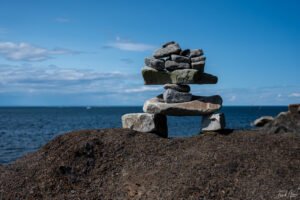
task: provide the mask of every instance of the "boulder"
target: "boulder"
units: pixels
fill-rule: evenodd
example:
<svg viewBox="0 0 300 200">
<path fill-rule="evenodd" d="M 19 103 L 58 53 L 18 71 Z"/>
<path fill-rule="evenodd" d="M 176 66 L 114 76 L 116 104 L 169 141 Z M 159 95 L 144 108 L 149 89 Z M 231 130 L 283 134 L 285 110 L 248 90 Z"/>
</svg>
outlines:
<svg viewBox="0 0 300 200">
<path fill-rule="evenodd" d="M 153 68 L 157 70 L 164 70 L 165 66 L 165 64 L 164 60 L 153 58 L 145 58 L 145 62 L 146 66 Z"/>
<path fill-rule="evenodd" d="M 197 49 L 193 50 L 190 50 L 189 58 L 190 56 L 190 58 L 202 56 L 204 53 L 202 49 Z"/>
<path fill-rule="evenodd" d="M 155 85 L 171 83 L 176 84 L 216 84 L 218 80 L 218 78 L 217 77 L 206 73 L 202 73 L 201 71 L 193 69 L 187 69 L 177 70 L 170 72 L 163 71 L 159 71 L 149 67 L 144 67 L 142 70 L 142 74 L 144 81 L 145 85 Z"/>
<path fill-rule="evenodd" d="M 184 63 L 190 63 L 190 58 L 185 56 L 176 55 L 172 54 L 174 55 L 171 55 L 171 60 L 176 62 L 179 63 L 183 62 Z"/>
<path fill-rule="evenodd" d="M 261 117 L 257 119 L 253 122 L 253 125 L 257 127 L 261 127 L 274 120 L 275 119 L 271 116 L 265 116 Z"/>
<path fill-rule="evenodd" d="M 167 60 L 165 63 L 165 66 L 166 70 L 171 71 L 182 69 L 190 69 L 191 67 L 189 63 L 185 63 L 181 62 L 179 63 L 171 60 Z"/>
<path fill-rule="evenodd" d="M 222 98 L 218 95 L 207 97 L 196 96 L 192 96 L 192 100 L 188 102 L 180 103 L 165 103 L 163 100 L 162 95 L 159 95 L 159 96 L 146 101 L 143 107 L 143 111 L 147 113 L 157 114 L 161 114 L 173 116 L 194 116 L 205 115 L 213 113 L 221 109 L 222 105 Z"/>
<path fill-rule="evenodd" d="M 192 94 L 190 93 L 184 92 L 180 92 L 173 89 L 167 89 L 163 94 L 163 96 L 164 102 L 169 103 L 179 103 L 191 101 L 192 97 Z"/>
<path fill-rule="evenodd" d="M 289 112 L 293 114 L 300 114 L 300 104 L 290 104 L 288 107 Z"/>
<path fill-rule="evenodd" d="M 225 118 L 224 114 L 222 113 L 215 113 L 217 114 L 212 114 L 203 116 L 202 119 L 201 128 L 202 126 L 202 132 L 214 131 L 218 131 L 224 129 L 226 125 Z"/>
<path fill-rule="evenodd" d="M 171 42 L 167 42 L 162 45 L 163 49 L 164 48 L 172 44 L 176 44 L 176 42 L 174 41 L 169 41 Z"/>
<path fill-rule="evenodd" d="M 197 56 L 199 57 L 195 57 L 191 58 L 191 62 L 193 63 L 201 61 L 205 61 L 206 59 L 206 57 L 204 56 Z"/>
<path fill-rule="evenodd" d="M 179 92 L 190 92 L 190 86 L 188 85 L 172 84 L 165 84 L 164 87 L 164 89 L 171 89 L 175 90 Z"/>
<path fill-rule="evenodd" d="M 122 127 L 124 128 L 128 128 L 136 131 L 148 133 L 152 132 L 157 134 L 163 137 L 168 137 L 167 119 L 165 115 L 156 114 L 142 113 L 129 113 L 131 114 L 126 114 L 122 116 Z"/>
<path fill-rule="evenodd" d="M 181 51 L 180 55 L 183 56 L 189 57 L 190 53 L 190 49 L 186 49 L 182 51 Z"/>
<path fill-rule="evenodd" d="M 192 70 L 193 69 L 197 70 L 203 73 L 204 71 L 205 61 L 198 61 L 200 62 L 191 63 Z"/>
<path fill-rule="evenodd" d="M 155 51 L 153 56 L 156 58 L 161 58 L 169 56 L 172 54 L 180 54 L 181 50 L 180 46 L 176 43 L 174 44 L 170 44 L 165 47 L 159 49 Z"/>
</svg>

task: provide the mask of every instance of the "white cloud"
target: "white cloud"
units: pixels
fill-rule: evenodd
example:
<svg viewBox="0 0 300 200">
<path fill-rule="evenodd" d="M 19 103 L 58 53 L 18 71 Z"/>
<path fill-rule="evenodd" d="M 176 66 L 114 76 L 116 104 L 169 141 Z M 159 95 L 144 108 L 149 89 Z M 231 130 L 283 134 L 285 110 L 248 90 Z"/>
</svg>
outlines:
<svg viewBox="0 0 300 200">
<path fill-rule="evenodd" d="M 151 87 L 143 86 L 141 87 L 133 88 L 129 89 L 125 89 L 124 92 L 127 93 L 138 93 L 142 92 L 155 91 L 159 91 L 162 89 L 159 87 Z"/>
<path fill-rule="evenodd" d="M 236 96 L 234 95 L 230 97 L 229 100 L 230 101 L 232 102 L 236 100 Z"/>
<path fill-rule="evenodd" d="M 71 20 L 68 18 L 62 17 L 58 17 L 54 20 L 57 22 L 62 23 L 69 23 Z"/>
<path fill-rule="evenodd" d="M 20 42 L 22 43 L 4 42 L 0 42 L 0 55 L 1 55 L 7 59 L 17 61 L 41 61 L 49 59 L 54 55 L 61 55 L 79 53 L 74 51 L 66 49 L 59 48 L 53 49 L 52 50 L 35 46 L 28 43 Z"/>
<path fill-rule="evenodd" d="M 141 43 L 132 42 L 127 40 L 123 40 L 119 37 L 117 37 L 115 41 L 107 44 L 107 45 L 104 46 L 104 48 L 115 48 L 120 50 L 129 51 L 136 51 L 140 52 L 145 51 L 152 50 L 156 47 L 155 46 L 147 44 Z"/>
<path fill-rule="evenodd" d="M 300 93 L 292 93 L 288 96 L 291 97 L 300 97 Z"/>
<path fill-rule="evenodd" d="M 15 92 L 21 92 L 52 93 L 71 94 L 69 93 L 78 94 L 90 93 L 107 94 L 127 93 L 136 92 L 134 89 L 130 92 L 130 88 L 136 88 L 138 84 L 143 84 L 142 80 L 136 78 L 136 74 L 127 74 L 116 71 L 117 72 L 103 72 L 96 70 L 88 70 L 67 68 L 63 68 L 55 66 L 40 67 L 26 66 L 22 66 L 0 65 L 0 93 Z"/>
</svg>

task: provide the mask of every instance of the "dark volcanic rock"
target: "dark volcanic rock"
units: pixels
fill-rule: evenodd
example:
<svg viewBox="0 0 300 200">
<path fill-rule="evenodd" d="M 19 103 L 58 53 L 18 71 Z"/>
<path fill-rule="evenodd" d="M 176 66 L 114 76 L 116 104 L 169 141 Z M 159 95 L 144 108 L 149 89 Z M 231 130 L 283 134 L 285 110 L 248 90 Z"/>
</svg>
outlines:
<svg viewBox="0 0 300 200">
<path fill-rule="evenodd" d="M 174 44 L 170 44 L 167 46 L 163 48 L 161 48 L 155 51 L 153 56 L 156 58 L 161 58 L 169 56 L 172 54 L 180 54 L 181 49 L 179 45 L 176 43 Z"/>
<path fill-rule="evenodd" d="M 165 63 L 164 60 L 152 58 L 145 58 L 145 62 L 146 66 L 151 67 L 157 70 L 164 70 L 165 66 L 164 67 Z"/>
<path fill-rule="evenodd" d="M 179 62 L 172 61 L 169 60 L 165 62 L 165 69 L 169 71 L 172 71 L 182 69 L 190 69 L 191 67 L 189 63 Z"/>
<path fill-rule="evenodd" d="M 184 92 L 180 92 L 173 89 L 168 89 L 164 91 L 163 96 L 164 102 L 169 103 L 179 103 L 191 101 L 192 97 L 192 94 L 190 93 Z"/>
<path fill-rule="evenodd" d="M 188 85 L 172 84 L 165 84 L 164 87 L 164 89 L 173 89 L 180 92 L 190 92 L 190 86 Z"/>
<path fill-rule="evenodd" d="M 226 135 L 212 133 L 186 138 L 165 139 L 152 134 L 147 134 L 125 129 L 107 129 L 103 130 L 92 130 L 75 132 L 59 136 L 37 151 L 26 156 L 9 165 L 0 165 L 0 199 L 99 199 L 205 199 L 209 200 L 216 199 L 276 199 L 285 191 L 297 193 L 300 181 L 300 137 L 296 135 L 284 134 L 265 134 L 251 131 L 236 132 Z"/>
</svg>

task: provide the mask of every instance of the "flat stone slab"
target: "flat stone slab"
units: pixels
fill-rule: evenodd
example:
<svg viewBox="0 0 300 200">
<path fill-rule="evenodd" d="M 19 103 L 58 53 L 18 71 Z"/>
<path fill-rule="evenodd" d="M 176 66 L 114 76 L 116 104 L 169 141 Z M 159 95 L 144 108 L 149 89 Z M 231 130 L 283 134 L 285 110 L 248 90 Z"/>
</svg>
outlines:
<svg viewBox="0 0 300 200">
<path fill-rule="evenodd" d="M 225 119 L 225 117 L 223 113 L 215 113 L 217 114 L 213 114 L 207 115 L 202 117 L 202 121 L 201 125 L 202 129 L 202 132 L 217 131 L 219 131 L 225 128 L 226 124 Z"/>
<path fill-rule="evenodd" d="M 163 137 L 168 137 L 168 134 L 167 119 L 165 115 L 156 114 L 142 113 L 129 113 L 131 114 L 126 114 L 122 116 L 122 127 L 124 128 L 128 128 L 137 131 L 142 132 L 149 133 L 151 132 Z"/>
<path fill-rule="evenodd" d="M 163 100 L 162 95 L 158 95 L 160 96 L 148 100 L 144 103 L 143 110 L 143 111 L 147 113 L 158 114 L 162 114 L 172 116 L 196 116 L 207 115 L 215 112 L 222 108 L 222 98 L 218 95 L 206 97 L 198 96 L 193 96 L 191 101 L 187 102 L 179 103 L 165 103 Z"/>
<path fill-rule="evenodd" d="M 163 71 L 159 71 L 152 68 L 145 66 L 142 70 L 142 77 L 143 75 L 145 85 L 158 85 L 170 83 L 177 84 L 215 84 L 219 81 L 217 77 L 210 74 L 204 73 L 198 70 L 194 69 L 185 69 L 175 70 L 171 72 Z"/>
</svg>

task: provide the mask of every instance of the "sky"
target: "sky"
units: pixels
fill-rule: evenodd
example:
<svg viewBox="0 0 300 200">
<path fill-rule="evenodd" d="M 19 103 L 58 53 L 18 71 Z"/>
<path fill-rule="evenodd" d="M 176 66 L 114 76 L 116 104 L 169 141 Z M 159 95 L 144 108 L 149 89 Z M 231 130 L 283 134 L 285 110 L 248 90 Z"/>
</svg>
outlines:
<svg viewBox="0 0 300 200">
<path fill-rule="evenodd" d="M 144 1 L 138 0 L 117 1 L 79 0 L 0 0 L 0 106 L 141 106 L 146 100 L 163 92 L 163 86 L 148 86 L 144 84 L 140 71 L 144 65 L 144 58 L 149 56 L 164 43 L 168 41 L 177 41 L 183 49 L 203 49 L 207 58 L 205 72 L 218 76 L 219 80 L 216 85 L 192 85 L 192 94 L 204 96 L 219 94 L 223 99 L 223 105 L 286 105 L 292 103 L 300 103 L 300 0 L 197 0 L 193 1 L 161 0 Z"/>
</svg>

